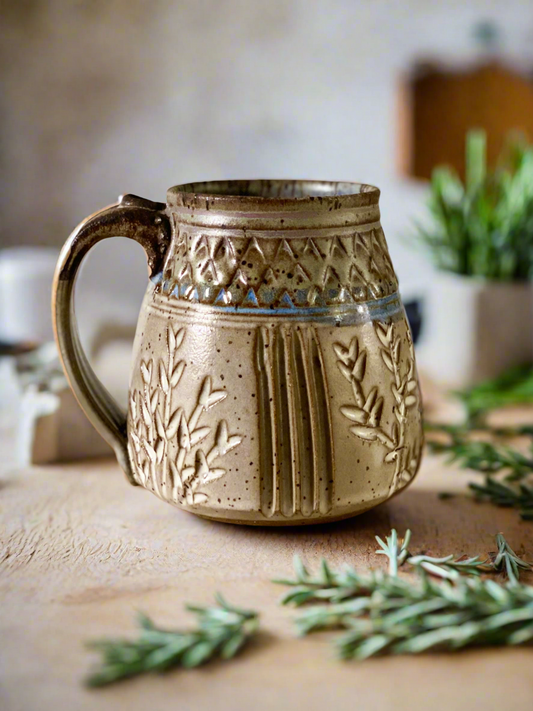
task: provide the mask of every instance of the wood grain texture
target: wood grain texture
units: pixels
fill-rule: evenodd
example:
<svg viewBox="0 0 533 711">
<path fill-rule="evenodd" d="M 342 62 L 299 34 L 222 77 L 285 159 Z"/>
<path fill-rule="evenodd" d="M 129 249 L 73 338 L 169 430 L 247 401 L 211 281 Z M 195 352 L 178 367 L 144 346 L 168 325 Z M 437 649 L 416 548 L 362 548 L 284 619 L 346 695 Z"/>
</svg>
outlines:
<svg viewBox="0 0 533 711">
<path fill-rule="evenodd" d="M 154 711 L 174 707 L 187 710 L 294 709 L 351 709 L 403 711 L 465 709 L 524 711 L 533 707 L 532 650 L 481 650 L 452 655 L 385 658 L 359 664 L 333 661 L 328 634 L 295 640 L 290 620 L 294 613 L 277 605 L 281 590 L 268 580 L 291 571 L 293 553 L 299 553 L 313 566 L 325 555 L 335 564 L 347 561 L 359 566 L 383 566 L 383 559 L 375 554 L 374 534 L 385 536 L 393 525 L 402 533 L 408 525 L 413 531 L 413 551 L 426 550 L 437 555 L 449 553 L 483 554 L 493 549 L 493 534 L 502 530 L 516 551 L 533 553 L 533 524 L 521 522 L 515 512 L 477 504 L 463 494 L 466 475 L 444 467 L 440 460 L 426 456 L 420 476 L 409 490 L 373 511 L 342 523 L 296 529 L 247 528 L 204 521 L 161 502 L 146 491 L 128 486 L 115 463 L 103 461 L 14 472 L 4 466 L 0 481 L 0 707 L 3 711 L 123 709 Z M 254 647 L 233 662 L 190 672 L 173 672 L 162 678 L 143 678 L 100 691 L 85 691 L 80 682 L 93 658 L 83 647 L 84 640 L 105 635 L 127 636 L 134 633 L 134 611 L 142 609 L 164 626 L 188 625 L 189 617 L 182 609 L 185 602 L 209 603 L 218 589 L 232 602 L 260 609 L 264 632 Z M 440 490 L 460 492 L 456 498 L 443 501 L 436 497 Z"/>
</svg>

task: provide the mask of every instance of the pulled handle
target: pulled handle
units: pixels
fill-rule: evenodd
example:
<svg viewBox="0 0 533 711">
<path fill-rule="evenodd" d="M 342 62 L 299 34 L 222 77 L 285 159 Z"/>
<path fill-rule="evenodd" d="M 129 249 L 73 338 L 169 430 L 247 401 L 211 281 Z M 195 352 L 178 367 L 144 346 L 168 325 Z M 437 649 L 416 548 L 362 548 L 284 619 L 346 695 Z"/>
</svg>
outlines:
<svg viewBox="0 0 533 711">
<path fill-rule="evenodd" d="M 71 234 L 60 253 L 53 284 L 52 305 L 55 335 L 63 367 L 70 385 L 80 405 L 94 426 L 114 450 L 118 461 L 132 484 L 136 484 L 129 460 L 127 441 L 127 415 L 119 406 L 96 376 L 88 362 L 80 343 L 74 307 L 74 290 L 77 274 L 84 257 L 93 246 L 102 240 L 116 236 L 121 236 L 135 240 L 143 247 L 146 253 L 150 278 L 159 272 L 170 240 L 170 227 L 164 204 L 154 202 L 132 195 L 124 195 L 118 202 L 86 218 Z"/>
</svg>

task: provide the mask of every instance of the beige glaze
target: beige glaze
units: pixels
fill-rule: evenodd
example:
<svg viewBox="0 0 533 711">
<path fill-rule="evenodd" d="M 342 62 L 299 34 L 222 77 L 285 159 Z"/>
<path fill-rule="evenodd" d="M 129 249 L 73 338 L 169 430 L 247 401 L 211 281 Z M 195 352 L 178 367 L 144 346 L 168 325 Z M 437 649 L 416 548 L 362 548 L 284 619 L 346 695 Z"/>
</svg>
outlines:
<svg viewBox="0 0 533 711">
<path fill-rule="evenodd" d="M 228 181 L 180 186 L 169 190 L 166 207 L 129 196 L 83 223 L 71 237 L 62 254 L 56 280 L 56 328 L 66 370 L 81 403 L 114 448 L 132 483 L 143 486 L 165 500 L 204 517 L 247 524 L 291 525 L 340 519 L 365 511 L 406 487 L 418 471 L 422 447 L 421 404 L 411 337 L 380 222 L 377 188 L 360 184 L 283 181 Z M 85 363 L 75 336 L 69 306 L 73 279 L 82 255 L 97 240 L 115 234 L 130 236 L 147 248 L 151 278 L 140 316 L 134 351 L 127 422 Z"/>
</svg>

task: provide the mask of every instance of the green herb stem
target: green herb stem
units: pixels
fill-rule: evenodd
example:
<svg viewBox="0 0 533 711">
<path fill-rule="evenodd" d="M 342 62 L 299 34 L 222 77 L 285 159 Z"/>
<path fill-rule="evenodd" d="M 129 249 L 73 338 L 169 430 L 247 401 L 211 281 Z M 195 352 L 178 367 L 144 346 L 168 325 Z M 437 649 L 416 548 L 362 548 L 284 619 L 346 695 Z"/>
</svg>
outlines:
<svg viewBox="0 0 533 711">
<path fill-rule="evenodd" d="M 188 606 L 188 609 L 196 615 L 198 623 L 197 629 L 186 631 L 164 630 L 156 627 L 146 615 L 139 615 L 140 634 L 137 640 L 132 641 L 108 639 L 90 642 L 87 647 L 100 653 L 102 657 L 102 664 L 87 678 L 87 686 L 94 687 L 104 686 L 126 678 L 149 672 L 164 672 L 174 667 L 191 668 L 202 665 L 216 658 L 229 659 L 236 655 L 240 650 L 258 630 L 258 615 L 255 611 L 243 610 L 228 604 L 221 596 L 216 596 L 218 607 L 206 607 Z"/>
</svg>

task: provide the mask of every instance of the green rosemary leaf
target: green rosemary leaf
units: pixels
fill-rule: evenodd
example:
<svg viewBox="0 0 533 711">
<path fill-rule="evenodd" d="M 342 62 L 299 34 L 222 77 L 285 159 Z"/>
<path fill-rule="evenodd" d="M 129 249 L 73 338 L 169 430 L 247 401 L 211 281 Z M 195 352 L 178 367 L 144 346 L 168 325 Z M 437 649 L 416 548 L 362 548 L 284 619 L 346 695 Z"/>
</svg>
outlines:
<svg viewBox="0 0 533 711">
<path fill-rule="evenodd" d="M 387 556 L 389 563 L 389 575 L 397 575 L 398 569 L 405 561 L 409 555 L 408 548 L 411 536 L 411 531 L 407 529 L 404 539 L 399 542 L 396 529 L 392 529 L 390 536 L 386 537 L 386 543 L 378 536 L 375 537 L 380 547 L 375 553 Z"/>
<path fill-rule="evenodd" d="M 453 554 L 444 557 L 438 558 L 425 555 L 412 556 L 407 559 L 407 563 L 413 566 L 422 568 L 427 573 L 443 578 L 453 580 L 462 574 L 473 575 L 478 575 L 483 572 L 487 572 L 486 561 L 479 560 L 479 556 L 468 558 L 455 558 Z"/>
<path fill-rule="evenodd" d="M 88 647 L 100 653 L 102 657 L 101 666 L 88 677 L 87 684 L 93 687 L 106 685 L 136 675 L 149 672 L 162 672 L 174 667 L 191 668 L 204 664 L 217 657 L 228 659 L 236 655 L 239 651 L 258 630 L 258 614 L 254 611 L 241 609 L 228 604 L 221 596 L 217 595 L 218 607 L 208 607 L 190 606 L 187 609 L 197 615 L 198 628 L 188 632 L 165 630 L 156 627 L 147 616 L 140 614 L 138 618 L 140 630 L 139 638 L 135 641 L 113 640 L 101 640 L 88 643 Z"/>
<path fill-rule="evenodd" d="M 448 462 L 457 463 L 463 468 L 477 471 L 488 474 L 493 474 L 501 472 L 506 473 L 506 479 L 510 481 L 518 481 L 525 478 L 533 473 L 533 456 L 527 456 L 516 450 L 506 446 L 496 445 L 492 442 L 468 440 L 463 434 L 456 433 L 448 442 L 427 441 L 430 451 L 437 453 L 443 453 L 448 454 Z"/>
<path fill-rule="evenodd" d="M 344 659 L 361 659 L 384 653 L 421 653 L 434 649 L 451 650 L 467 646 L 524 644 L 533 640 L 533 588 L 519 583 L 503 586 L 489 580 L 459 576 L 452 581 L 428 582 L 423 569 L 416 567 L 416 579 L 398 586 L 398 576 L 385 575 L 381 580 L 377 595 L 354 599 L 344 603 L 312 607 L 298 617 L 296 621 L 299 634 L 308 634 L 316 630 L 345 627 L 347 631 L 336 642 L 338 653 Z"/>
<path fill-rule="evenodd" d="M 487 476 L 483 484 L 469 483 L 469 488 L 473 491 L 476 498 L 481 501 L 488 501 L 498 506 L 505 507 L 512 507 L 519 510 L 524 520 L 533 520 L 533 486 L 522 482 L 517 487 L 497 481 L 493 477 Z"/>
<path fill-rule="evenodd" d="M 498 547 L 498 552 L 492 564 L 495 570 L 505 572 L 509 581 L 510 586 L 519 584 L 520 570 L 532 570 L 533 566 L 529 563 L 519 558 L 509 545 L 503 535 L 500 533 L 496 535 L 496 540 Z"/>
<path fill-rule="evenodd" d="M 458 463 L 460 467 L 480 472 L 485 475 L 483 483 L 469 482 L 469 487 L 479 501 L 485 501 L 504 507 L 512 507 L 519 510 L 524 520 L 533 520 L 533 443 L 530 456 L 517 450 L 491 442 L 471 440 L 468 435 L 471 431 L 468 425 L 462 426 L 430 425 L 430 429 L 444 431 L 449 437 L 446 442 L 431 440 L 427 442 L 430 451 L 448 454 L 448 461 Z M 491 429 L 494 434 L 513 435 L 526 433 L 531 436 L 533 429 L 529 427 L 513 428 L 512 432 L 507 429 Z"/>
<path fill-rule="evenodd" d="M 525 644 L 533 641 L 533 587 L 519 583 L 519 573 L 533 567 L 518 557 L 500 533 L 496 538 L 498 552 L 492 561 L 483 561 L 478 557 L 459 557 L 454 554 L 439 558 L 424 555 L 410 556 L 408 552 L 409 534 L 401 544 L 394 528 L 384 541 L 377 537 L 381 553 L 389 559 L 389 572 L 371 571 L 360 573 L 352 568 L 336 571 L 323 560 L 317 576 L 299 567 L 295 580 L 283 581 L 284 585 L 297 586 L 297 596 L 292 590 L 283 602 L 299 606 L 309 602 L 315 603 L 299 614 L 295 621 L 298 633 L 304 636 L 318 630 L 344 628 L 346 632 L 335 642 L 339 656 L 345 659 L 362 659 L 379 654 L 420 653 L 434 649 L 452 650 L 468 646 Z M 509 579 L 504 586 L 479 575 L 506 571 Z M 410 565 L 411 577 L 402 577 L 398 571 L 403 563 Z"/>
</svg>

